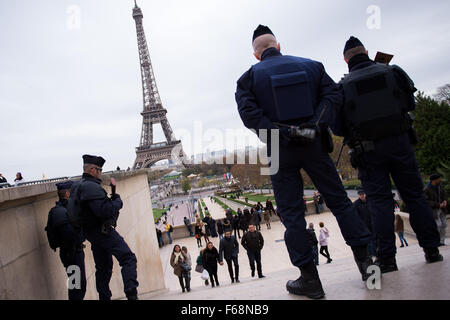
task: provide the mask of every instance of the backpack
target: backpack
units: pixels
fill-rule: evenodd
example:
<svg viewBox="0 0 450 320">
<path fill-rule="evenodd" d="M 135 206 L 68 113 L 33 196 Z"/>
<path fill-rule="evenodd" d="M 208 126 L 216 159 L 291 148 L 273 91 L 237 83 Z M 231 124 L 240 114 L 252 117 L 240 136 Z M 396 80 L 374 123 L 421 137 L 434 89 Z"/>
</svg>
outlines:
<svg viewBox="0 0 450 320">
<path fill-rule="evenodd" d="M 52 209 L 49 214 L 47 224 L 44 230 L 46 231 L 48 241 L 49 245 L 52 250 L 56 251 L 56 249 L 62 245 L 62 244 L 56 233 L 56 229 L 53 225 L 52 221 L 53 213 L 53 209 Z"/>
<path fill-rule="evenodd" d="M 169 227 L 169 232 L 173 232 L 173 227 L 171 224 Z"/>
</svg>

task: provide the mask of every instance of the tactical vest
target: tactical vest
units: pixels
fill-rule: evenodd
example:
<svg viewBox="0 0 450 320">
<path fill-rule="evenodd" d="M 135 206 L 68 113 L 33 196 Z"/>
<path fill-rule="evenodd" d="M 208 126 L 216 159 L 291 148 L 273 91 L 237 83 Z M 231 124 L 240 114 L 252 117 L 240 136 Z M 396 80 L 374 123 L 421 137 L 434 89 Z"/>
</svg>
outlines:
<svg viewBox="0 0 450 320">
<path fill-rule="evenodd" d="M 354 139 L 361 140 L 374 140 L 386 137 L 400 134 L 408 129 L 405 119 L 407 107 L 407 97 L 397 84 L 393 70 L 399 67 L 382 64 L 377 63 L 368 67 L 351 72 L 344 77 L 340 82 L 345 94 L 344 114 L 346 125 Z"/>
<path fill-rule="evenodd" d="M 264 112 L 272 122 L 285 122 L 291 124 L 300 124 L 305 122 L 311 118 L 314 114 L 314 106 L 317 105 L 317 98 L 314 92 L 316 92 L 314 83 L 317 83 L 317 79 L 320 75 L 316 69 L 315 62 L 311 60 L 303 58 L 290 56 L 276 56 L 265 59 L 252 67 L 253 81 L 253 88 L 257 101 L 258 106 L 262 108 Z"/>
</svg>

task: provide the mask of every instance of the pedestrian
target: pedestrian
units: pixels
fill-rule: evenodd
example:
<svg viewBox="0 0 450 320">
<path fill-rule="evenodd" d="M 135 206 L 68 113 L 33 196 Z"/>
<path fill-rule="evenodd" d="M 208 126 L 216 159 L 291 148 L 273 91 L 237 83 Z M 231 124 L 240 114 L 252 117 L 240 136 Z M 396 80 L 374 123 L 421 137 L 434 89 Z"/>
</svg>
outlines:
<svg viewBox="0 0 450 320">
<path fill-rule="evenodd" d="M 319 199 L 318 192 L 316 191 L 314 191 L 313 199 L 316 213 L 317 214 L 321 213 L 319 211 Z"/>
<path fill-rule="evenodd" d="M 184 223 L 186 226 L 190 236 L 193 236 L 194 234 L 192 230 L 191 224 L 190 220 L 186 217 L 184 217 Z"/>
<path fill-rule="evenodd" d="M 0 183 L 7 183 L 7 179 L 0 173 Z"/>
<path fill-rule="evenodd" d="M 318 241 L 315 232 L 313 223 L 309 223 L 308 230 L 307 228 L 307 233 L 310 245 L 312 249 L 313 257 L 314 255 L 314 260 L 316 265 L 319 265 L 318 246 Z"/>
<path fill-rule="evenodd" d="M 432 210 L 434 218 L 438 228 L 440 236 L 440 245 L 443 246 L 445 245 L 445 237 L 446 233 L 447 221 L 446 215 L 448 214 L 448 195 L 445 189 L 441 186 L 442 178 L 440 174 L 434 174 L 430 176 L 430 181 L 427 185 L 424 190 L 425 196 Z"/>
<path fill-rule="evenodd" d="M 253 208 L 252 206 L 252 222 L 255 226 L 258 232 L 259 231 L 261 230 L 260 221 L 261 223 L 261 216 L 259 211 L 258 210 L 256 204 Z"/>
<path fill-rule="evenodd" d="M 246 231 L 247 231 L 249 224 L 252 223 L 252 215 L 250 211 L 246 206 L 243 211 L 243 214 L 245 218 L 246 222 L 245 226 L 246 228 L 245 232 Z"/>
<path fill-rule="evenodd" d="M 232 284 L 233 282 L 239 283 L 239 264 L 238 262 L 239 244 L 237 241 L 235 236 L 231 235 L 231 231 L 226 231 L 223 239 L 220 240 L 219 249 L 219 261 L 220 265 L 223 265 L 223 258 L 227 263 L 228 269 L 231 280 Z M 233 263 L 234 265 L 234 274 L 233 271 Z"/>
<path fill-rule="evenodd" d="M 110 199 L 107 195 L 107 193 L 101 186 L 101 176 L 102 170 L 105 160 L 101 157 L 89 155 L 83 155 L 83 168 L 84 172 L 81 179 L 73 184 L 68 204 L 68 213 L 70 218 L 76 220 L 83 218 L 81 224 L 87 239 L 91 244 L 91 248 L 94 258 L 96 271 L 95 275 L 96 281 L 96 286 L 100 300 L 110 300 L 112 295 L 109 285 L 113 269 L 113 256 L 117 259 L 121 267 L 121 271 L 124 287 L 124 292 L 128 300 L 137 300 L 137 288 L 139 284 L 137 280 L 137 260 L 135 255 L 130 249 L 124 239 L 115 229 L 120 210 L 123 204 L 119 194 L 115 193 L 116 183 L 112 177 L 111 182 L 112 194 Z M 76 213 L 80 213 L 80 217 L 72 217 Z"/>
<path fill-rule="evenodd" d="M 268 198 L 267 197 L 266 204 L 265 211 L 266 209 L 269 213 L 270 217 L 272 217 L 272 215 L 274 212 L 275 211 L 273 205 L 272 201 Z"/>
<path fill-rule="evenodd" d="M 227 208 L 225 212 L 226 217 L 230 223 L 231 223 L 233 215 L 232 209 L 231 208 Z"/>
<path fill-rule="evenodd" d="M 80 287 L 76 288 L 68 287 L 68 300 L 83 300 L 86 292 L 86 283 L 84 245 L 85 238 L 81 229 L 74 226 L 68 218 L 67 211 L 68 200 L 70 195 L 70 189 L 73 183 L 72 181 L 67 181 L 56 184 L 58 196 L 58 201 L 54 207 L 49 212 L 46 229 L 47 235 L 50 247 L 55 251 L 58 247 L 61 261 L 68 274 L 73 273 L 67 269 L 71 266 L 78 266 L 80 273 Z"/>
<path fill-rule="evenodd" d="M 165 230 L 167 234 L 167 236 L 169 240 L 169 244 L 172 244 L 172 238 L 171 234 L 173 231 L 173 226 L 168 223 L 167 220 L 164 223 L 165 226 Z"/>
<path fill-rule="evenodd" d="M 395 231 L 400 239 L 401 245 L 400 247 L 408 246 L 408 244 L 405 238 L 404 237 L 404 223 L 402 217 L 398 214 L 396 214 L 395 217 Z"/>
<path fill-rule="evenodd" d="M 307 196 L 303 195 L 303 201 L 304 205 L 305 215 L 308 213 L 307 202 L 306 197 Z"/>
<path fill-rule="evenodd" d="M 240 228 L 243 232 L 244 234 L 248 229 L 248 217 L 249 213 L 248 209 L 244 209 L 243 213 L 240 218 L 239 224 Z"/>
<path fill-rule="evenodd" d="M 178 277 L 181 288 L 183 293 L 184 293 L 186 289 L 190 293 L 190 278 L 187 270 L 183 266 L 184 264 L 187 265 L 186 261 L 187 257 L 186 252 L 182 251 L 180 246 L 178 244 L 174 246 L 172 254 L 170 260 L 170 264 L 174 270 L 174 274 Z"/>
<path fill-rule="evenodd" d="M 25 182 L 24 178 L 23 177 L 21 172 L 17 172 L 16 174 L 16 178 L 14 180 L 15 185 L 18 186 L 20 184 Z"/>
<path fill-rule="evenodd" d="M 209 241 L 210 243 L 209 237 L 206 231 L 207 224 L 206 224 L 202 222 L 201 221 L 202 232 L 205 242 L 206 245 Z"/>
<path fill-rule="evenodd" d="M 270 219 L 270 215 L 268 210 L 264 210 L 263 216 L 264 218 L 264 220 L 266 224 L 267 229 L 271 229 Z"/>
<path fill-rule="evenodd" d="M 219 236 L 219 240 L 223 238 L 223 233 L 224 233 L 222 220 L 220 218 L 217 222 L 217 231 Z"/>
<path fill-rule="evenodd" d="M 203 253 L 205 249 L 201 249 L 203 250 L 200 250 L 199 256 L 198 256 L 196 261 L 197 265 L 195 270 L 197 271 L 195 272 L 203 273 L 204 268 L 205 269 L 203 265 Z M 207 278 L 204 282 L 207 287 L 209 284 L 209 282 Z"/>
<path fill-rule="evenodd" d="M 208 271 L 210 278 L 211 286 L 215 288 L 215 285 L 219 286 L 219 283 L 217 275 L 217 271 L 219 259 L 219 253 L 212 242 L 208 242 L 206 247 L 203 252 L 202 257 L 203 267 Z"/>
<path fill-rule="evenodd" d="M 223 221 L 223 229 L 224 233 L 228 231 L 231 231 L 232 229 L 231 222 L 228 218 L 224 218 Z"/>
<path fill-rule="evenodd" d="M 164 245 L 164 243 L 162 233 L 160 229 L 156 228 L 155 228 L 156 230 L 157 238 L 159 246 L 159 248 L 163 247 Z"/>
<path fill-rule="evenodd" d="M 258 273 L 258 278 L 263 278 L 265 277 L 262 272 L 261 251 L 264 245 L 264 239 L 261 233 L 255 229 L 255 225 L 251 224 L 249 228 L 248 232 L 245 232 L 242 238 L 241 243 L 244 248 L 247 252 L 248 257 L 251 270 L 251 276 L 254 277 L 255 275 L 255 261 L 256 263 L 256 269 Z"/>
<path fill-rule="evenodd" d="M 343 51 L 344 59 L 348 65 L 349 73 L 338 83 L 345 100 L 336 109 L 335 121 L 332 126 L 334 134 L 343 137 L 350 149 L 350 160 L 353 167 L 358 169 L 358 174 L 367 197 L 369 209 L 372 215 L 374 230 L 377 237 L 377 257 L 381 273 L 397 270 L 393 204 L 391 178 L 397 189 L 409 212 L 410 223 L 425 254 L 425 260 L 430 263 L 444 260 L 438 248 L 440 242 L 438 229 L 430 208 L 427 204 L 423 190 L 423 184 L 412 145 L 418 142 L 412 125 L 413 121 L 408 112 L 415 110 L 414 83 L 400 66 L 377 63 L 371 60 L 366 49 L 359 39 L 351 37 L 346 43 Z M 364 82 L 365 90 L 360 88 Z"/>
<path fill-rule="evenodd" d="M 202 247 L 202 243 L 201 239 L 203 235 L 202 227 L 201 222 L 197 222 L 195 228 L 195 237 L 197 241 L 198 248 Z"/>
<path fill-rule="evenodd" d="M 207 214 L 205 214 L 205 216 L 202 220 L 205 231 L 206 236 L 209 237 L 211 235 L 210 224 L 209 226 L 210 216 Z M 209 243 L 209 240 L 208 241 Z"/>
<path fill-rule="evenodd" d="M 369 229 L 373 236 L 371 240 L 368 245 L 368 252 L 370 256 L 375 257 L 376 255 L 376 237 L 373 226 L 372 221 L 372 215 L 369 209 L 366 195 L 363 190 L 358 190 L 358 199 L 354 201 L 353 205 L 354 205 L 359 216 L 363 221 L 368 229 Z"/>
<path fill-rule="evenodd" d="M 318 192 L 317 195 L 317 200 L 319 208 L 319 212 L 322 213 L 324 210 L 323 204 L 324 202 L 322 195 Z"/>
<path fill-rule="evenodd" d="M 240 219 L 243 213 L 242 212 L 241 208 L 238 208 L 237 211 L 237 215 L 239 219 Z"/>
<path fill-rule="evenodd" d="M 231 222 L 232 228 L 234 231 L 234 236 L 239 238 L 239 239 L 241 238 L 240 231 L 240 220 L 238 215 L 234 215 Z"/>
<path fill-rule="evenodd" d="M 323 222 L 320 222 L 319 225 L 321 229 L 320 229 L 319 233 L 320 251 L 319 253 L 325 257 L 327 258 L 327 263 L 331 263 L 332 261 L 328 249 L 328 244 L 329 232 L 327 228 L 325 227 Z"/>
<path fill-rule="evenodd" d="M 216 221 L 211 215 L 208 223 L 210 229 L 211 235 L 214 238 L 218 236 L 216 228 Z"/>
</svg>

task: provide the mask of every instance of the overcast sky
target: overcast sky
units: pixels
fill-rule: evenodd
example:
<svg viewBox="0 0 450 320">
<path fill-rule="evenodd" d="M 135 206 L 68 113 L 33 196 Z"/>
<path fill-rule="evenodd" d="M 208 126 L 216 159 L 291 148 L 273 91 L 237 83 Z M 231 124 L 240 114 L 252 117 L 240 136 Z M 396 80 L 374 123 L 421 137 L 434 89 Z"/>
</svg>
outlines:
<svg viewBox="0 0 450 320">
<path fill-rule="evenodd" d="M 339 1 L 261 0 L 255 1 L 221 0 L 137 0 L 144 13 L 144 25 L 158 87 L 170 123 L 188 155 L 207 149 L 222 149 L 224 145 L 201 137 L 207 129 L 217 129 L 216 134 L 225 133 L 227 129 L 243 129 L 234 100 L 236 80 L 256 61 L 252 55 L 251 40 L 252 32 L 258 24 L 268 25 L 276 35 L 284 54 L 298 55 L 321 61 L 335 82 L 347 71 L 342 55 L 343 45 L 350 35 L 359 37 L 373 58 L 377 50 L 395 54 L 393 61 L 408 72 L 419 90 L 433 95 L 437 87 L 450 82 L 450 18 L 450 1 Z M 135 157 L 135 148 L 139 143 L 142 119 L 142 94 L 135 24 L 131 14 L 134 4 L 132 0 L 20 0 L 10 1 L 0 0 L 0 171 L 11 183 L 17 171 L 21 171 L 26 180 L 41 179 L 43 172 L 47 178 L 81 174 L 82 165 L 81 155 L 87 153 L 101 155 L 107 160 L 104 169 L 132 167 Z M 194 121 L 198 121 L 200 135 L 194 136 Z M 162 134 L 156 134 L 155 140 L 161 140 Z"/>
</svg>

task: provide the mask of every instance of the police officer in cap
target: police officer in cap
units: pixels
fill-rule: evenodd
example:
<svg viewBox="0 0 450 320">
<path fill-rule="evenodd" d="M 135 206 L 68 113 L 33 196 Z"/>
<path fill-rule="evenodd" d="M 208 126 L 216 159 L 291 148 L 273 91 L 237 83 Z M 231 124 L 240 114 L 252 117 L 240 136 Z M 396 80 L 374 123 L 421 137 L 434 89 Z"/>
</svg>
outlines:
<svg viewBox="0 0 450 320">
<path fill-rule="evenodd" d="M 67 181 L 56 184 L 58 192 L 59 199 L 55 206 L 49 212 L 46 230 L 50 246 L 54 250 L 59 247 L 60 258 L 69 276 L 75 271 L 79 271 L 80 278 L 73 283 L 69 283 L 74 286 L 69 286 L 68 291 L 68 296 L 69 300 L 83 300 L 86 292 L 86 281 L 84 257 L 84 237 L 81 230 L 70 223 L 67 210 L 68 199 L 70 195 L 70 191 L 73 181 Z M 72 266 L 78 267 L 71 270 L 67 268 Z"/>
<path fill-rule="evenodd" d="M 407 74 L 399 67 L 374 62 L 368 56 L 368 52 L 359 39 L 352 36 L 345 44 L 344 59 L 348 63 L 349 73 L 339 83 L 345 97 L 333 129 L 334 133 L 345 137 L 345 141 L 351 149 L 351 164 L 358 169 L 360 179 L 368 200 L 368 207 L 372 215 L 375 232 L 377 236 L 377 251 L 378 262 L 382 273 L 398 270 L 395 257 L 396 253 L 394 226 L 394 205 L 391 189 L 391 177 L 409 211 L 410 223 L 425 254 L 425 260 L 429 263 L 444 260 L 439 253 L 439 234 L 432 213 L 424 197 L 423 185 L 412 146 L 416 141 L 415 133 L 408 112 L 415 110 L 414 91 L 414 84 Z"/>
<path fill-rule="evenodd" d="M 342 96 L 333 80 L 326 73 L 323 65 L 319 62 L 304 58 L 282 55 L 280 51 L 280 46 L 271 30 L 267 27 L 261 25 L 253 32 L 253 43 L 254 55 L 260 62 L 252 66 L 237 82 L 236 99 L 240 116 L 246 128 L 257 130 L 261 135 L 261 129 L 279 129 L 280 136 L 279 147 L 279 170 L 271 176 L 278 211 L 286 228 L 285 241 L 291 261 L 301 272 L 301 277 L 294 281 L 290 280 L 286 286 L 290 293 L 307 296 L 311 298 L 322 298 L 324 294 L 309 242 L 304 215 L 303 192 L 303 183 L 300 173 L 300 168 L 305 170 L 323 196 L 326 203 L 336 217 L 347 244 L 352 247 L 357 265 L 364 281 L 368 279 L 367 268 L 372 262 L 367 252 L 367 245 L 372 235 L 358 216 L 345 190 L 329 155 L 330 149 L 328 130 L 329 119 L 335 106 L 341 104 Z M 268 141 L 267 147 L 269 155 L 274 147 Z"/>
<path fill-rule="evenodd" d="M 91 244 L 96 270 L 96 286 L 100 300 L 110 300 L 112 295 L 109 286 L 113 268 L 113 256 L 117 259 L 122 269 L 122 276 L 124 284 L 124 291 L 128 300 L 133 300 L 137 299 L 137 289 L 138 285 L 137 276 L 137 260 L 135 255 L 130 249 L 125 241 L 115 229 L 117 219 L 123 204 L 119 195 L 114 192 L 109 198 L 107 193 L 101 186 L 101 179 L 102 167 L 105 161 L 102 157 L 87 155 L 83 155 L 83 160 L 84 164 L 83 168 L 84 172 L 81 179 L 72 186 L 70 202 L 75 204 L 78 203 L 82 220 L 82 224 L 88 240 Z M 115 188 L 115 181 L 111 180 L 112 188 Z M 72 208 L 70 203 L 68 208 Z M 76 211 L 75 207 L 72 211 Z"/>
</svg>

